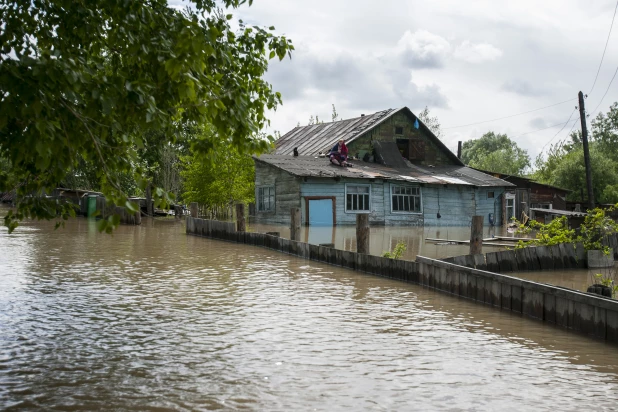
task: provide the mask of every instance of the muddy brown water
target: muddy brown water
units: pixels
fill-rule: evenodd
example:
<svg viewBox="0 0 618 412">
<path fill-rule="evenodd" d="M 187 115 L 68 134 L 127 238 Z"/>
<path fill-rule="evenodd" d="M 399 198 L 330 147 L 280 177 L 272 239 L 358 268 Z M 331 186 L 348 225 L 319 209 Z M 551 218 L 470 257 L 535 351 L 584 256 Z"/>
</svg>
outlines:
<svg viewBox="0 0 618 412">
<path fill-rule="evenodd" d="M 512 314 L 409 284 L 374 277 L 258 248 L 185 235 L 182 222 L 146 220 L 140 227 L 121 226 L 113 236 L 97 233 L 94 221 L 77 218 L 55 232 L 50 222 L 28 222 L 10 236 L 0 230 L 0 410 L 330 410 L 579 410 L 615 408 L 618 391 L 618 347 Z"/>
<path fill-rule="evenodd" d="M 386 251 L 393 250 L 398 242 L 406 243 L 406 250 L 402 257 L 406 260 L 415 260 L 417 255 L 438 259 L 469 254 L 469 244 L 444 244 L 448 242 L 431 242 L 424 239 L 470 240 L 471 227 L 449 227 L 371 226 L 370 231 L 370 255 L 381 255 Z M 312 226 L 308 227 L 302 226 L 299 240 L 313 244 L 333 243 L 337 249 L 356 251 L 356 230 L 355 226 L 316 227 Z M 289 238 L 290 234 L 289 226 L 250 223 L 247 230 L 264 233 L 273 231 L 279 232 L 282 237 Z M 501 227 L 485 227 L 483 231 L 483 238 L 489 238 L 496 236 L 514 236 Z M 483 253 L 505 250 L 504 248 L 484 245 Z"/>
</svg>

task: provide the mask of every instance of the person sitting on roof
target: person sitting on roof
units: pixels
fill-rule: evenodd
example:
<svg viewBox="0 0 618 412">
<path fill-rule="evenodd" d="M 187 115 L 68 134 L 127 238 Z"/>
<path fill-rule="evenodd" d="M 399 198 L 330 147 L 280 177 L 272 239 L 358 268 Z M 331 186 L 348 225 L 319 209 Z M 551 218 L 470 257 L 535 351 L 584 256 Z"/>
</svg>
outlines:
<svg viewBox="0 0 618 412">
<path fill-rule="evenodd" d="M 340 139 L 336 145 L 331 149 L 329 156 L 331 163 L 335 164 L 335 159 L 340 166 L 346 166 L 347 162 L 348 152 L 347 146 L 345 144 L 343 139 Z"/>
</svg>

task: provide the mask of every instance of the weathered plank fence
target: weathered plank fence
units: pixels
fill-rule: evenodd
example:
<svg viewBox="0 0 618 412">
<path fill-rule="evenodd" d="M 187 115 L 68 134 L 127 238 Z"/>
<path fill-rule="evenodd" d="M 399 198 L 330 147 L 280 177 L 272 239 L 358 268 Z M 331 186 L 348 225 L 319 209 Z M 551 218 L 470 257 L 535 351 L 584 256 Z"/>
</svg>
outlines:
<svg viewBox="0 0 618 412">
<path fill-rule="evenodd" d="M 502 273 L 524 271 L 587 268 L 587 254 L 582 244 L 565 244 L 549 246 L 539 246 L 473 255 L 466 255 L 442 259 L 442 261 L 472 268 Z M 613 248 L 615 260 L 618 260 L 618 234 L 613 234 L 604 237 L 602 241 L 603 245 Z"/>
<path fill-rule="evenodd" d="M 236 231 L 234 223 L 223 222 L 186 217 L 186 233 L 262 247 L 304 258 L 384 277 L 417 284 L 514 312 L 609 341 L 618 343 L 618 301 L 591 294 L 553 286 L 541 284 L 488 271 L 419 256 L 416 262 L 412 261 L 397 260 L 310 244 L 261 233 L 243 232 Z M 470 255 L 473 259 L 482 255 Z"/>
</svg>

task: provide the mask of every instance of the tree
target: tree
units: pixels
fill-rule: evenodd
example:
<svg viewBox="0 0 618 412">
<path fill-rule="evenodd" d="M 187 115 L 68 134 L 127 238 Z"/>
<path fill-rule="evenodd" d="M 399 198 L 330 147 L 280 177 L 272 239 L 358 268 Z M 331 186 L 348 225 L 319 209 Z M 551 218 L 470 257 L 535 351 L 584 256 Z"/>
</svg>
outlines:
<svg viewBox="0 0 618 412">
<path fill-rule="evenodd" d="M 215 7 L 237 8 L 247 0 L 190 0 L 193 7 L 180 11 L 168 7 L 167 1 L 67 0 L 30 1 L 0 0 L 0 156 L 11 163 L 10 173 L 3 168 L 0 174 L 0 193 L 16 189 L 19 196 L 16 212 L 9 212 L 4 220 L 11 232 L 21 219 L 28 217 L 51 219 L 60 213 L 66 216 L 72 211 L 63 205 L 58 206 L 41 195 L 52 190 L 81 161 L 93 167 L 101 190 L 110 201 L 134 210 L 135 206 L 127 202 L 121 183 L 123 174 L 131 174 L 141 190 L 148 184 L 139 165 L 136 151 L 145 145 L 144 133 L 149 130 L 161 130 L 172 145 L 180 138 L 177 125 L 211 124 L 218 133 L 187 143 L 195 153 L 208 153 L 217 142 L 208 139 L 225 137 L 241 153 L 261 152 L 269 147 L 268 139 L 258 138 L 258 132 L 269 123 L 265 112 L 281 103 L 281 95 L 262 79 L 271 58 L 282 59 L 293 50 L 292 42 L 283 36 L 275 36 L 271 28 L 241 26 L 239 31 L 232 30 L 229 22 L 232 17 Z M 111 229 L 118 223 L 117 217 L 101 221 L 99 229 Z M 158 197 L 164 197 L 163 191 L 156 190 Z"/>
<path fill-rule="evenodd" d="M 590 139 L 589 143 L 593 188 L 596 203 L 613 203 L 618 202 L 618 168 L 616 164 L 618 160 L 618 103 L 614 103 L 607 114 L 600 113 L 592 122 Z M 571 190 L 567 198 L 574 201 L 582 201 L 581 192 L 586 189 L 585 170 L 582 139 L 580 131 L 575 131 L 570 134 L 568 139 L 551 146 L 546 156 L 539 155 L 535 162 L 536 169 L 532 177 L 540 182 L 559 186 Z"/>
<path fill-rule="evenodd" d="M 592 122 L 592 141 L 600 146 L 601 149 L 610 157 L 615 161 L 618 161 L 618 102 L 614 102 L 610 107 L 609 112 L 605 115 L 600 112 Z"/>
<path fill-rule="evenodd" d="M 526 150 L 522 149 L 505 134 L 496 134 L 490 131 L 484 134 L 481 138 L 464 142 L 462 148 L 462 161 L 471 167 L 493 172 L 522 176 L 530 166 L 530 159 Z"/>
<path fill-rule="evenodd" d="M 204 161 L 203 157 L 199 152 L 191 151 L 190 155 L 183 157 L 181 174 L 184 179 L 184 200 L 188 202 L 197 202 L 201 205 L 214 211 L 230 206 L 237 202 L 254 202 L 254 162 L 250 156 L 239 151 L 232 141 L 223 139 L 213 139 L 218 142 L 211 152 L 213 157 L 212 161 Z M 216 133 L 213 128 L 206 127 L 202 130 L 202 134 L 212 134 Z"/>
<path fill-rule="evenodd" d="M 420 119 L 432 132 L 435 136 L 439 138 L 442 136 L 441 125 L 437 116 L 431 117 L 427 105 L 418 115 L 418 119 Z"/>
<path fill-rule="evenodd" d="M 338 120 L 338 116 L 339 116 L 338 112 L 337 112 L 334 104 L 332 104 L 332 111 L 331 116 L 332 122 L 334 122 Z"/>
<path fill-rule="evenodd" d="M 605 203 L 612 203 L 616 201 L 615 192 L 618 188 L 618 169 L 614 161 L 596 144 L 590 145 L 590 159 L 592 175 L 593 191 L 596 202 Z M 568 196 L 568 200 L 578 200 L 580 197 L 580 188 L 586 188 L 586 176 L 583 152 L 583 148 L 578 148 L 565 154 L 556 162 L 547 183 L 560 187 L 571 190 Z"/>
</svg>

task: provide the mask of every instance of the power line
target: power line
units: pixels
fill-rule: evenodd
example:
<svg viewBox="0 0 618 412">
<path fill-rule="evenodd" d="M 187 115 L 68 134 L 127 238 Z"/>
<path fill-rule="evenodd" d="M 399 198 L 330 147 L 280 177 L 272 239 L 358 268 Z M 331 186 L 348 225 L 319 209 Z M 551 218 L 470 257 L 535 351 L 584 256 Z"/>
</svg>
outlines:
<svg viewBox="0 0 618 412">
<path fill-rule="evenodd" d="M 464 127 L 496 121 L 510 118 L 530 113 L 556 106 L 569 102 L 573 101 L 575 99 L 569 99 L 564 101 L 550 105 L 520 113 L 507 116 L 494 119 L 477 122 L 468 124 L 448 127 L 442 128 L 442 130 Z"/>
<path fill-rule="evenodd" d="M 602 103 L 603 100 L 606 96 L 615 78 L 618 73 L 618 66 L 604 94 L 599 103 L 591 113 L 590 115 L 592 116 L 595 113 Z"/>
<path fill-rule="evenodd" d="M 546 143 L 541 150 L 541 154 L 544 151 L 545 147 L 551 143 L 555 138 L 559 134 L 561 133 L 569 122 L 570 122 L 573 115 L 578 109 L 576 107 L 571 114 L 569 118 L 564 124 L 560 130 Z M 571 129 L 571 131 L 574 126 L 576 122 L 574 122 L 572 127 Z"/>
<path fill-rule="evenodd" d="M 542 128 L 530 131 L 514 136 L 510 137 L 511 139 L 522 136 L 532 133 L 548 129 L 563 125 L 564 125 L 570 121 L 570 117 L 566 122 L 563 122 L 549 126 Z"/>
<path fill-rule="evenodd" d="M 600 71 L 604 58 L 606 52 L 613 26 L 616 14 L 616 12 L 618 9 L 618 1 L 617 1 L 615 9 L 610 27 L 605 46 L 599 66 L 592 86 L 589 92 L 588 91 L 588 95 L 590 95 L 594 88 L 596 84 Z"/>
</svg>

